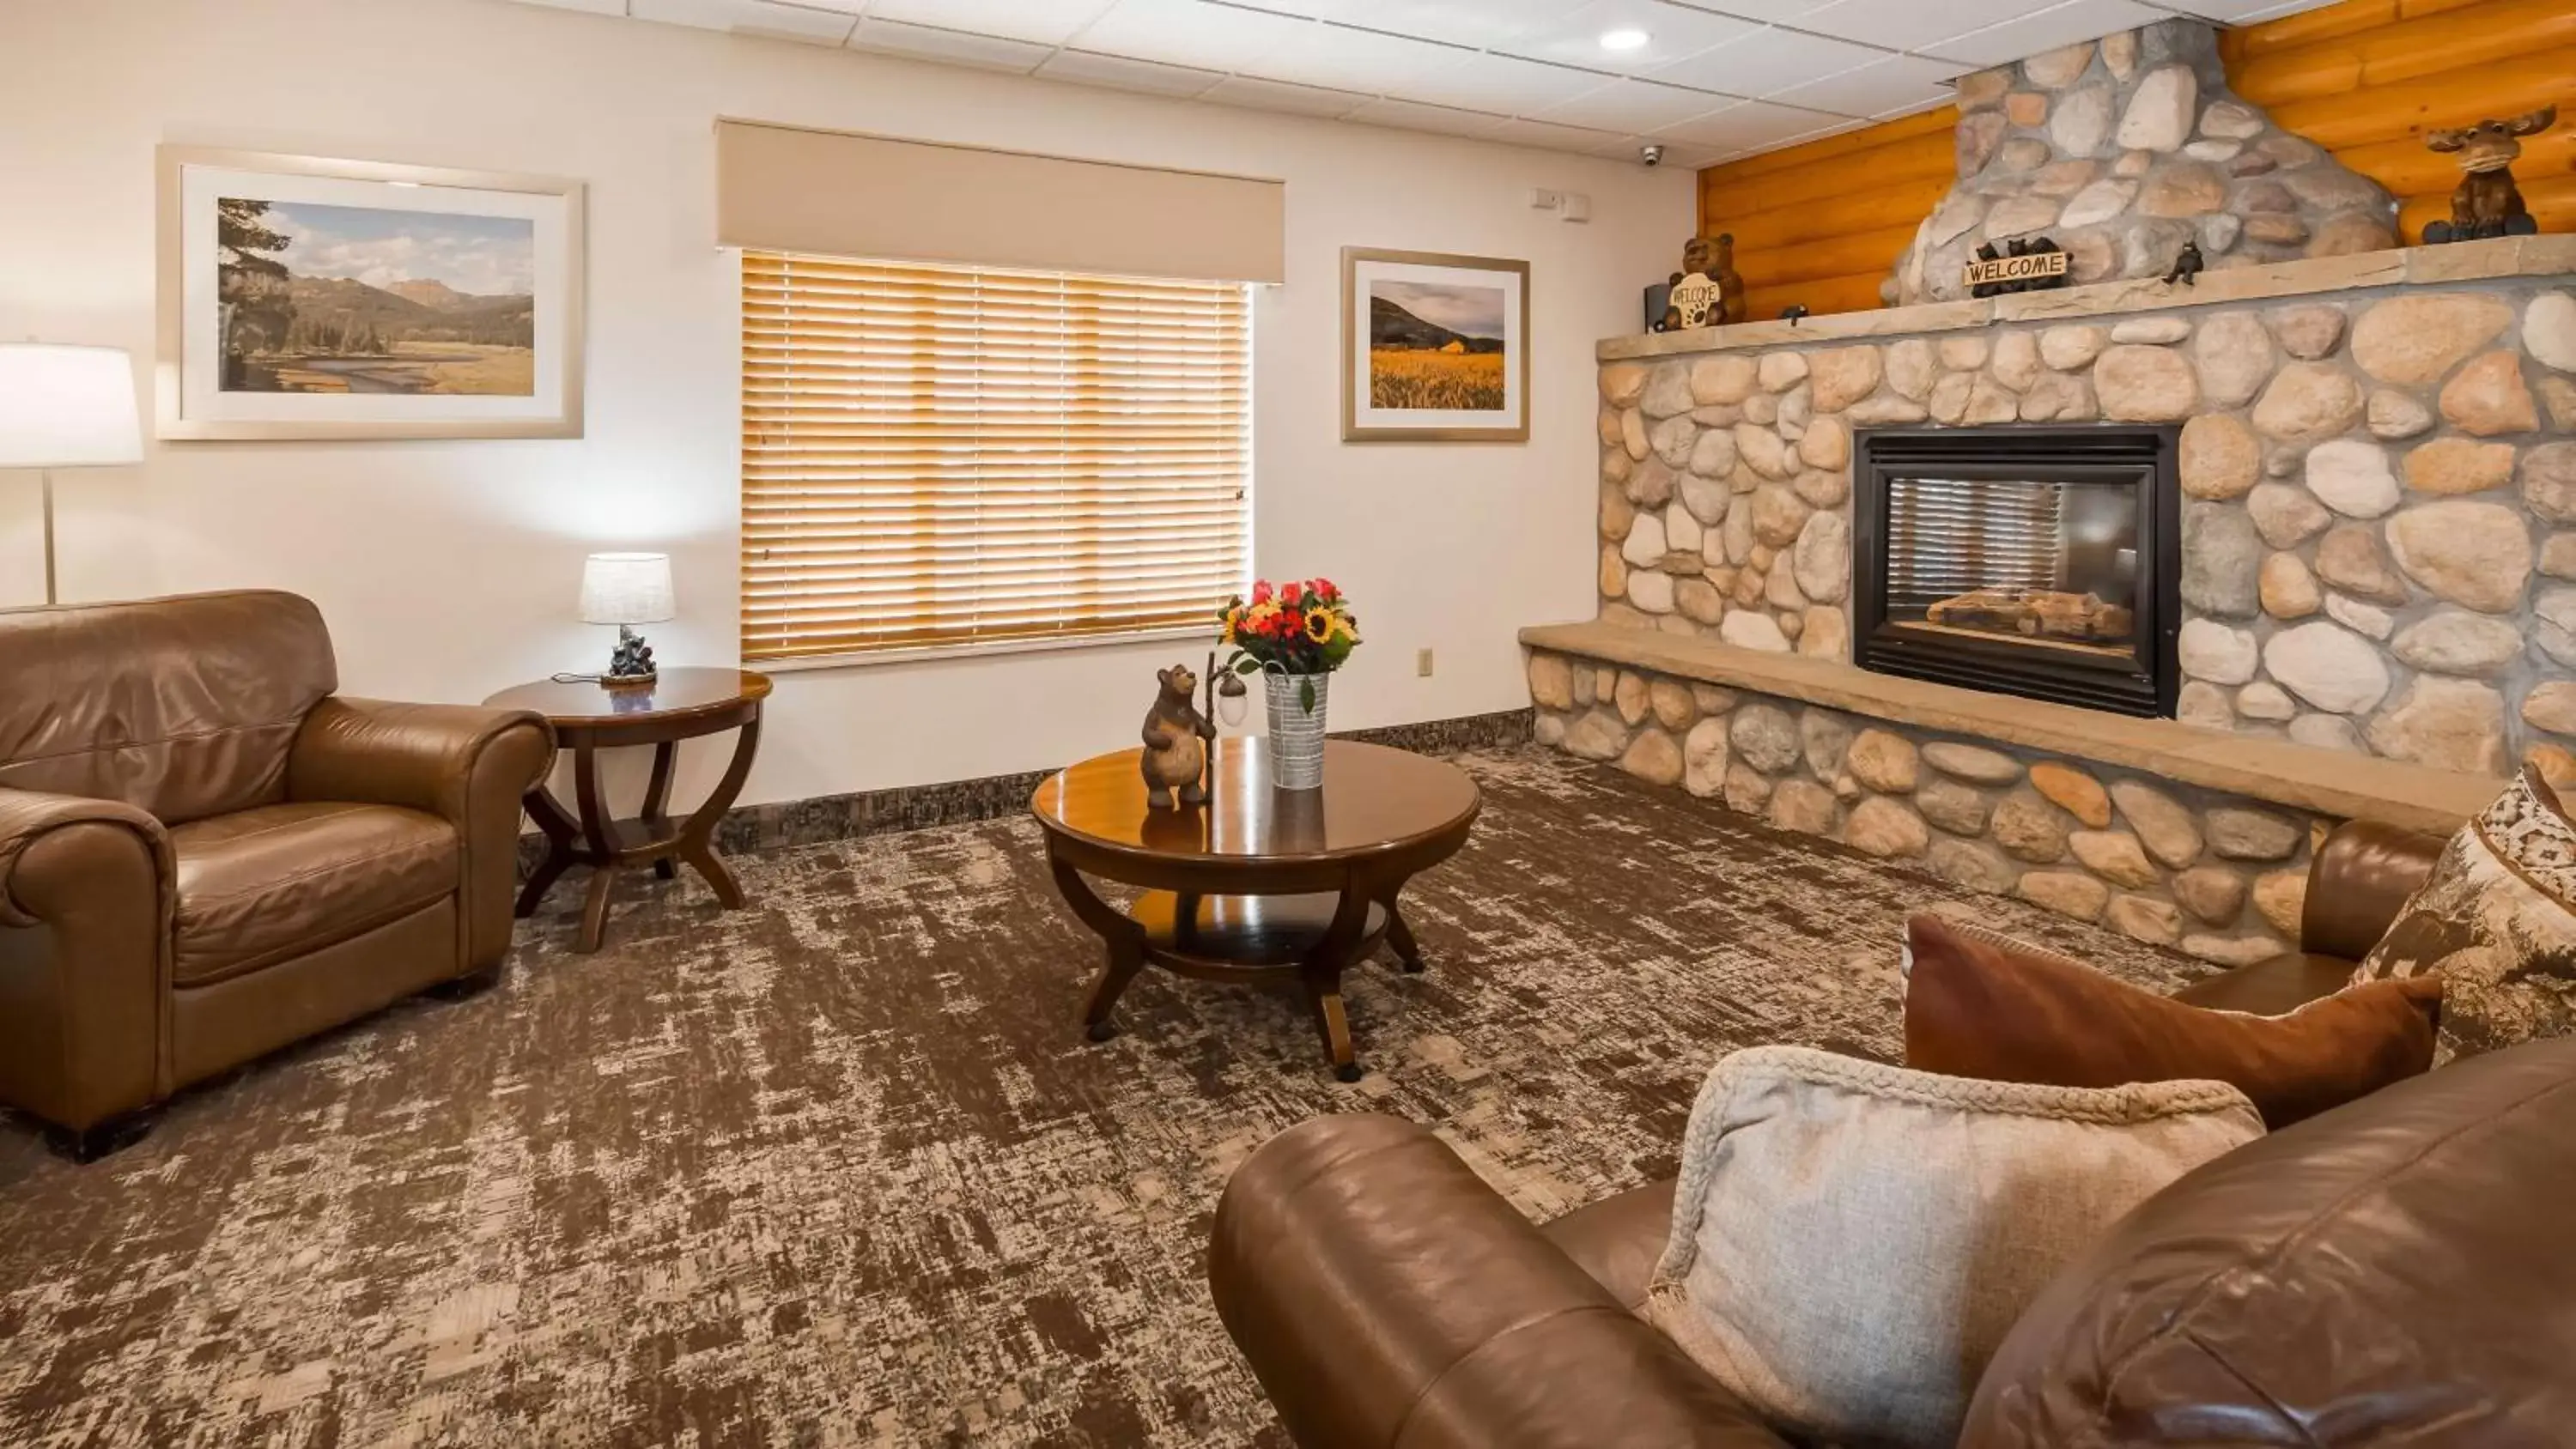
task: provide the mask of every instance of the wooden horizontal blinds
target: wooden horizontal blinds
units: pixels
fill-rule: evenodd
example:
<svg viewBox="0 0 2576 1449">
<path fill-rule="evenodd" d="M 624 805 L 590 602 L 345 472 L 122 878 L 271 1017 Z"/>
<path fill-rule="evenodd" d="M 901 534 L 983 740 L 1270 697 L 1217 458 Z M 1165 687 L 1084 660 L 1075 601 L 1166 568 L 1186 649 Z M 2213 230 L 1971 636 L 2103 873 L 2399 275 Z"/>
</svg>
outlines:
<svg viewBox="0 0 2576 1449">
<path fill-rule="evenodd" d="M 742 654 L 771 661 L 941 647 L 1063 640 L 1209 622 L 1217 605 L 1245 583 L 1250 457 L 1250 320 L 1247 288 L 1236 283 L 1115 279 L 745 252 L 743 259 Z"/>
</svg>

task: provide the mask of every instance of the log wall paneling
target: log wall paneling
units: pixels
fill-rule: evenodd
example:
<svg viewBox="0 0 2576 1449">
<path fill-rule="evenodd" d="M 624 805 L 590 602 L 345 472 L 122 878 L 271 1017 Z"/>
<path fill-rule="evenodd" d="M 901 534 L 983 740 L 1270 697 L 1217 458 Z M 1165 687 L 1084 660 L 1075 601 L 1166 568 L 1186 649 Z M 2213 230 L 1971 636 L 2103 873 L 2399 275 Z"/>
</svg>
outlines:
<svg viewBox="0 0 2576 1449">
<path fill-rule="evenodd" d="M 2460 174 L 2451 157 L 2424 149 L 2424 133 L 2555 104 L 2576 112 L 2576 0 L 2345 0 L 2337 5 L 2223 34 L 2222 49 L 2234 88 L 2247 99 L 2268 109 L 2282 126 L 2325 147 L 2345 166 L 2378 182 L 2400 199 L 2400 236 L 2409 243 L 2420 240 L 2424 222 L 2447 218 Z M 2552 131 L 2528 140 L 2514 170 L 2529 208 L 2543 231 L 2576 231 L 2576 113 Z"/>
<path fill-rule="evenodd" d="M 1795 301 L 1819 315 L 1880 306 L 1879 288 L 1921 221 L 1939 201 L 1955 177 L 1955 107 L 1943 108 L 1705 170 L 1700 175 L 1700 217 L 1703 234 L 1733 233 L 1735 266 L 1746 282 L 1747 317 L 1767 320 Z"/>
<path fill-rule="evenodd" d="M 2557 129 L 2526 141 L 2514 173 L 2543 231 L 2576 231 L 2576 0 L 2343 0 L 2339 4 L 2223 33 L 2221 48 L 2236 92 L 2400 198 L 2400 233 L 2413 243 L 2427 220 L 2446 218 L 2459 173 L 2451 158 L 2423 148 L 2424 132 L 2558 104 L 2566 115 Z M 1819 314 L 1877 308 L 1879 285 L 1954 176 L 1954 110 L 1948 107 L 1704 170 L 1699 180 L 1702 233 L 1733 232 L 1751 318 L 1769 318 L 1794 301 Z"/>
</svg>

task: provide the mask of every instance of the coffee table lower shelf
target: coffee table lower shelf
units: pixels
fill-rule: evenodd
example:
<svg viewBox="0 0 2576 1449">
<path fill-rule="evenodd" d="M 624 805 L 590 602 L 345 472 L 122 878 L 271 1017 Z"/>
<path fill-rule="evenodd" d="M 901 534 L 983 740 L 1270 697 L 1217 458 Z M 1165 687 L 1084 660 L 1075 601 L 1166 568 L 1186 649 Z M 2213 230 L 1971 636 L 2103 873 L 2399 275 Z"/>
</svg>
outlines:
<svg viewBox="0 0 2576 1449">
<path fill-rule="evenodd" d="M 1117 1032 L 1111 1016 L 1120 997 L 1145 966 L 1157 967 L 1187 978 L 1297 990 L 1306 1000 L 1337 1078 L 1347 1082 L 1361 1078 L 1341 991 L 1341 974 L 1390 944 L 1408 974 L 1425 970 L 1418 946 L 1389 893 L 1382 899 L 1328 892 L 1272 895 L 1205 895 L 1157 889 L 1144 890 L 1123 910 L 1102 899 L 1074 870 L 1058 865 L 1058 883 L 1080 916 L 1105 938 L 1109 956 L 1090 988 L 1083 1019 L 1092 1041 L 1106 1041 Z"/>
</svg>

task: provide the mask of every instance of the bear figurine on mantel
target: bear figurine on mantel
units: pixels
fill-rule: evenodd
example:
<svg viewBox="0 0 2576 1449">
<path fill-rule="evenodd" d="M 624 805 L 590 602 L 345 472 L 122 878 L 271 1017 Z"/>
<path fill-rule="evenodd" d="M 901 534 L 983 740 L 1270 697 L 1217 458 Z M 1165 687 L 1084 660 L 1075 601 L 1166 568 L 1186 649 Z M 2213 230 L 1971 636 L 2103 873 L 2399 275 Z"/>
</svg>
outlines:
<svg viewBox="0 0 2576 1449">
<path fill-rule="evenodd" d="M 1150 809 L 1171 809 L 1176 791 L 1180 805 L 1202 805 L 1207 798 L 1204 779 L 1208 755 L 1206 745 L 1216 737 L 1216 729 L 1194 702 L 1199 680 L 1185 664 L 1158 671 L 1159 693 L 1142 726 L 1143 751 L 1140 764 Z"/>
<path fill-rule="evenodd" d="M 1963 265 L 1980 248 L 2047 236 L 2067 252 L 2069 284 L 2164 277 L 2186 240 L 2196 245 L 2209 270 L 2395 247 L 2396 203 L 2388 192 L 2230 91 L 2210 23 L 2177 17 L 1966 76 L 1957 82 L 1956 181 L 1916 233 L 1880 292 L 1895 305 L 1958 300 L 1969 293 Z"/>
<path fill-rule="evenodd" d="M 1713 238 L 1694 236 L 1684 244 L 1682 270 L 1671 275 L 1669 304 L 1656 330 L 1666 331 L 1736 323 L 1745 320 L 1744 282 L 1732 263 L 1733 235 L 1723 233 Z"/>
</svg>

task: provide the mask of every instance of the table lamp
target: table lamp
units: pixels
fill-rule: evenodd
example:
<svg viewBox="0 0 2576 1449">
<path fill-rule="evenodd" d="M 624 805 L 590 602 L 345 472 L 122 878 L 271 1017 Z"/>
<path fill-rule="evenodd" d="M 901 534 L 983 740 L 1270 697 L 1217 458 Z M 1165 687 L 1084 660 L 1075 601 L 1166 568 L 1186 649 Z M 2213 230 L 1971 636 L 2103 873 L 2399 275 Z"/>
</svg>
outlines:
<svg viewBox="0 0 2576 1449">
<path fill-rule="evenodd" d="M 22 342 L 0 344 L 0 468 L 40 469 L 47 605 L 58 603 L 52 468 L 136 464 L 143 456 L 137 395 L 129 353 L 119 348 Z"/>
<path fill-rule="evenodd" d="M 649 684 L 658 676 L 650 647 L 632 625 L 667 621 L 675 616 L 675 596 L 669 557 L 660 553 L 597 553 L 586 558 L 579 609 L 585 623 L 619 625 L 619 636 L 607 670 L 598 679 L 603 686 L 613 687 Z"/>
</svg>

